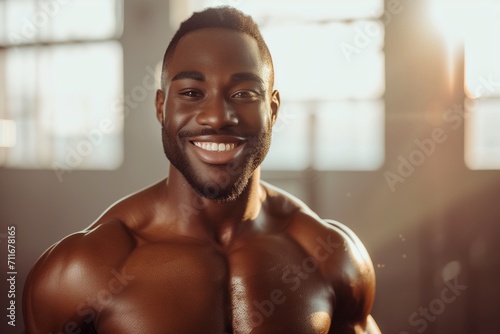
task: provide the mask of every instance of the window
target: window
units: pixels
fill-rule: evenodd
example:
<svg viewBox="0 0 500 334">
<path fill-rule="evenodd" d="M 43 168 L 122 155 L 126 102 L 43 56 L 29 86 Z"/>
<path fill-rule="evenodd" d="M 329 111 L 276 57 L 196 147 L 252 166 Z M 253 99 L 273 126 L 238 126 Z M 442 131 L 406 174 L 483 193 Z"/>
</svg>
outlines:
<svg viewBox="0 0 500 334">
<path fill-rule="evenodd" d="M 379 19 L 384 12 L 383 1 L 375 0 L 352 1 L 342 0 L 286 1 L 286 5 L 280 0 L 259 1 L 241 0 L 191 0 L 189 8 L 183 7 L 184 1 L 171 1 L 175 15 L 174 25 L 185 19 L 192 12 L 209 6 L 232 5 L 253 17 L 259 25 L 273 57 L 276 75 L 275 87 L 280 90 L 282 102 L 280 113 L 273 134 L 273 143 L 267 157 L 262 166 L 266 170 L 303 170 L 307 168 L 318 170 L 377 170 L 384 163 L 384 106 L 383 97 L 385 90 L 384 57 L 383 49 L 384 27 Z"/>
<path fill-rule="evenodd" d="M 79 169 L 115 169 L 121 164 L 123 152 L 122 136 L 123 120 L 121 101 L 123 81 L 122 48 L 117 40 L 122 33 L 123 19 L 122 2 L 117 0 L 0 0 L 0 94 L 0 165 L 12 168 L 29 168 L 52 169 L 56 171 Z"/>
<path fill-rule="evenodd" d="M 468 100 L 466 104 L 469 108 L 469 116 L 465 120 L 465 160 L 467 167 L 474 170 L 489 169 L 500 169 L 500 40 L 500 4 L 492 1 L 485 1 L 478 3 L 474 3 L 474 10 L 471 15 L 475 19 L 465 34 L 465 87 Z"/>
<path fill-rule="evenodd" d="M 459 2 L 450 0 L 437 0 L 431 3 L 431 13 L 435 22 L 439 27 L 444 39 L 447 44 L 451 60 L 463 44 L 465 56 L 465 70 L 464 68 L 466 98 L 463 105 L 466 112 L 463 119 L 465 130 L 464 161 L 467 167 L 473 170 L 500 169 L 500 134 L 498 130 L 500 123 L 500 4 L 494 0 L 483 0 L 479 1 L 465 0 Z M 454 79 L 453 70 L 450 70 L 450 81 Z M 454 68 L 454 62 L 450 60 L 450 68 Z"/>
</svg>

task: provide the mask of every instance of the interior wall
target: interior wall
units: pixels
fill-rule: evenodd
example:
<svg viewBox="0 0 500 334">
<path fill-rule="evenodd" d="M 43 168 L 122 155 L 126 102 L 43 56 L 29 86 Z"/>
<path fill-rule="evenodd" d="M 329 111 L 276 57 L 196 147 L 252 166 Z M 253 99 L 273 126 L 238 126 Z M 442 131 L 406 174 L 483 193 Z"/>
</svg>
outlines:
<svg viewBox="0 0 500 334">
<path fill-rule="evenodd" d="M 499 273 L 498 244 L 500 171 L 469 171 L 463 163 L 464 135 L 463 124 L 454 130 L 443 119 L 443 113 L 455 103 L 463 104 L 463 82 L 458 81 L 451 91 L 447 86 L 445 57 L 442 42 L 424 19 L 425 1 L 401 0 L 403 10 L 386 23 L 386 79 L 385 164 L 381 169 L 371 172 L 272 173 L 264 171 L 263 178 L 301 198 L 323 217 L 339 220 L 353 229 L 362 239 L 373 259 L 377 276 L 377 297 L 373 313 L 383 333 L 475 333 L 494 333 L 499 324 L 494 312 L 500 292 L 495 283 Z M 147 98 L 130 104 L 125 122 L 125 161 L 121 168 L 112 172 L 72 171 L 60 183 L 53 171 L 41 171 L 0 169 L 0 233 L 5 233 L 7 225 L 17 225 L 18 297 L 21 293 L 28 271 L 44 250 L 64 236 L 88 226 L 105 209 L 119 198 L 155 182 L 166 175 L 168 166 L 161 147 L 160 130 L 154 115 L 154 91 L 149 90 Z M 173 33 L 168 24 L 168 3 L 160 0 L 125 1 L 125 30 L 121 39 L 124 53 L 124 94 L 131 94 L 135 87 L 144 85 L 144 79 L 162 58 L 164 50 Z M 400 157 L 407 158 L 417 149 L 415 141 L 431 138 L 436 128 L 442 128 L 447 138 L 402 182 L 396 183 L 392 190 L 386 178 L 386 172 L 396 173 L 401 163 Z M 453 301 L 444 303 L 441 296 L 451 282 L 458 284 L 458 292 Z M 6 310 L 5 298 L 1 298 L 0 308 Z M 1 258 L 6 258 L 2 240 Z M 22 324 L 22 317 L 18 309 L 18 324 Z M 6 283 L 2 281 L 2 292 Z"/>
</svg>

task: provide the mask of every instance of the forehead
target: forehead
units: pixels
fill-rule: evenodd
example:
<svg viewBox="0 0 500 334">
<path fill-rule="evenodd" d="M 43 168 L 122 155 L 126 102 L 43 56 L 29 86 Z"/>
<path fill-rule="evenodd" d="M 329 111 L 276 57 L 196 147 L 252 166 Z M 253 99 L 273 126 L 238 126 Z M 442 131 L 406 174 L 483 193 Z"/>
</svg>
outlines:
<svg viewBox="0 0 500 334">
<path fill-rule="evenodd" d="M 242 72 L 252 72 L 258 75 L 265 81 L 269 81 L 270 70 L 269 65 L 262 56 L 256 40 L 251 36 L 241 32 L 220 28 L 206 28 L 191 32 L 182 37 L 179 41 L 166 68 L 168 82 L 180 71 L 199 71 L 207 75 L 216 74 L 232 74 Z"/>
</svg>

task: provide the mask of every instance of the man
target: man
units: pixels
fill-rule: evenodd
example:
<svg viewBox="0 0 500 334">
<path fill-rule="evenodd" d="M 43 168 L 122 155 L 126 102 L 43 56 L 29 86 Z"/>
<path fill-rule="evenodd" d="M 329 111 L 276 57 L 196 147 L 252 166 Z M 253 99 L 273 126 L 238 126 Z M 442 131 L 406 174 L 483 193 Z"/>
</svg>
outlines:
<svg viewBox="0 0 500 334">
<path fill-rule="evenodd" d="M 273 67 L 271 57 L 257 27 L 251 18 L 232 8 L 224 7 L 196 13 L 182 25 L 168 46 L 164 59 L 161 88 L 156 95 L 156 115 L 161 125 L 164 151 L 171 164 L 168 178 L 115 204 L 87 229 L 69 236 L 50 248 L 39 260 L 30 273 L 24 294 L 24 311 L 27 333 L 89 333 L 109 334 L 149 333 L 380 333 L 370 313 L 374 297 L 374 271 L 367 252 L 354 234 L 341 224 L 322 220 L 297 199 L 260 180 L 260 166 L 269 148 L 272 128 L 278 113 L 280 98 L 278 91 L 273 89 Z"/>
</svg>

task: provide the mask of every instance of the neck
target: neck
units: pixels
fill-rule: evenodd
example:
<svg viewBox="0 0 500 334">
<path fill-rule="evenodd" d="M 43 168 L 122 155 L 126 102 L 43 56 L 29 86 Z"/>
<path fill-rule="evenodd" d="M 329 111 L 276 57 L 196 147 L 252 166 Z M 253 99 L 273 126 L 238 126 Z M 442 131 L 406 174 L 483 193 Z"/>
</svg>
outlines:
<svg viewBox="0 0 500 334">
<path fill-rule="evenodd" d="M 261 210 L 262 204 L 265 198 L 265 193 L 260 184 L 260 166 L 256 169 L 248 181 L 247 186 L 237 199 L 231 201 L 222 203 L 202 196 L 193 190 L 182 174 L 171 164 L 168 178 L 166 182 L 167 199 L 169 207 L 176 211 L 177 215 L 172 211 L 177 218 L 176 220 L 183 233 L 198 236 L 211 236 L 221 243 L 229 243 L 232 239 L 234 234 L 243 224 L 255 221 Z"/>
</svg>

